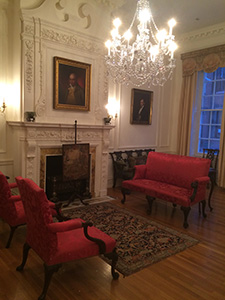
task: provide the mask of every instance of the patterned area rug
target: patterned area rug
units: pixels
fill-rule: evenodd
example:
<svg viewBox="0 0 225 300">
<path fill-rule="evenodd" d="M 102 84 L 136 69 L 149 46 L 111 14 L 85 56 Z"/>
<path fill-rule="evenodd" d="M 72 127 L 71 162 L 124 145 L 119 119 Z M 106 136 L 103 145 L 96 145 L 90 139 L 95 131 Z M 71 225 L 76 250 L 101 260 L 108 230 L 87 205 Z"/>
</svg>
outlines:
<svg viewBox="0 0 225 300">
<path fill-rule="evenodd" d="M 63 212 L 63 214 L 71 218 L 82 218 L 83 220 L 93 222 L 94 226 L 108 234 L 117 241 L 117 252 L 119 257 L 116 269 L 125 276 L 127 276 L 163 259 L 186 249 L 198 243 L 198 241 L 189 236 L 156 223 L 138 215 L 132 213 L 109 202 L 68 209 Z M 108 262 L 103 256 L 101 257 Z"/>
</svg>

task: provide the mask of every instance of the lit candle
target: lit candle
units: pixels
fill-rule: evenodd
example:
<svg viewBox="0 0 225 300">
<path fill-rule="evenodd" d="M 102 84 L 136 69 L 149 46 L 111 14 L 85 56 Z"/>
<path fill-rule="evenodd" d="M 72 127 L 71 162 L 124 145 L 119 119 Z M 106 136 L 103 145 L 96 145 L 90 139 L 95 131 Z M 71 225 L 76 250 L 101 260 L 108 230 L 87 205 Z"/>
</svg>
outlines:
<svg viewBox="0 0 225 300">
<path fill-rule="evenodd" d="M 174 56 L 174 52 L 177 48 L 177 44 L 175 42 L 171 41 L 168 48 L 169 48 L 169 50 L 171 53 L 171 58 L 172 60 Z"/>
<path fill-rule="evenodd" d="M 170 19 L 168 23 L 169 25 L 169 35 L 171 36 L 172 35 L 172 31 L 173 27 L 177 24 L 176 23 L 175 19 L 171 19 L 171 21 Z"/>
<path fill-rule="evenodd" d="M 108 41 L 105 43 L 105 45 L 108 49 L 108 56 L 110 56 L 110 48 L 112 44 L 110 40 L 106 40 Z"/>
</svg>

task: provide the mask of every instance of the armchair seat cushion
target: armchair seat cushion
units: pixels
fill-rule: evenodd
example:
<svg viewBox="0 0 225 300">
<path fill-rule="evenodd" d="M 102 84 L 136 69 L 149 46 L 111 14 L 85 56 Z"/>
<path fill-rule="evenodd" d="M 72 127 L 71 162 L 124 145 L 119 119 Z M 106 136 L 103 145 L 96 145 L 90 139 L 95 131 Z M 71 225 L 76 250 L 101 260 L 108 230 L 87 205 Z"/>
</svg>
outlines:
<svg viewBox="0 0 225 300">
<path fill-rule="evenodd" d="M 57 233 L 58 244 L 57 248 L 57 252 L 46 262 L 48 265 L 52 265 L 56 264 L 84 258 L 99 255 L 99 248 L 96 243 L 89 240 L 85 237 L 83 228 L 79 228 L 71 231 Z M 99 238 L 105 242 L 106 246 L 106 252 L 108 253 L 112 252 L 116 245 L 116 241 L 112 238 L 106 234 L 95 227 L 88 227 L 88 233 L 91 237 L 95 237 Z M 73 246 L 76 245 L 76 247 Z"/>
</svg>

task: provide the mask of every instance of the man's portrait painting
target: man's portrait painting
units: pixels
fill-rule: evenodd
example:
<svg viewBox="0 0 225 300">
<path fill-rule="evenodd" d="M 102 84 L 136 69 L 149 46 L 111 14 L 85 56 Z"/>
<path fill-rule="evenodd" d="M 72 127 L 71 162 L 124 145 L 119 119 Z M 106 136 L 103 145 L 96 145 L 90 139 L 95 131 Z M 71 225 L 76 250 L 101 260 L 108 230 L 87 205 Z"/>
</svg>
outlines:
<svg viewBox="0 0 225 300">
<path fill-rule="evenodd" d="M 54 78 L 55 82 L 54 87 L 54 108 L 57 109 L 83 110 L 88 111 L 90 110 L 90 97 L 91 65 L 84 63 L 74 61 L 57 57 L 54 57 Z"/>
<path fill-rule="evenodd" d="M 153 96 L 153 92 L 151 91 L 142 90 L 138 89 L 132 89 L 131 102 L 131 104 L 130 123 L 133 124 L 150 125 L 152 121 L 152 116 Z"/>
</svg>

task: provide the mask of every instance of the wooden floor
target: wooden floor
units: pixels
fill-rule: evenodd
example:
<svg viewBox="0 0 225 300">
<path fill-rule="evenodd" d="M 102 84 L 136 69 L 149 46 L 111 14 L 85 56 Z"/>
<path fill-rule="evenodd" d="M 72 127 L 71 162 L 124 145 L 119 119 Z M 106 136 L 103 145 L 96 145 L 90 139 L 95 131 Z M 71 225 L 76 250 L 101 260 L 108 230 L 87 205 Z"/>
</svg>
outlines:
<svg viewBox="0 0 225 300">
<path fill-rule="evenodd" d="M 216 188 L 211 202 L 214 209 L 211 213 L 207 207 L 207 219 L 198 216 L 198 206 L 192 208 L 189 217 L 189 228 L 185 230 L 182 226 L 183 220 L 183 213 L 179 208 L 173 209 L 172 205 L 157 200 L 153 205 L 153 210 L 151 216 L 146 215 L 147 203 L 144 197 L 139 194 L 134 194 L 128 197 L 124 205 L 120 204 L 121 195 L 119 189 L 110 189 L 107 193 L 117 199 L 112 202 L 143 216 L 188 234 L 199 240 L 199 244 L 146 268 L 139 272 L 124 278 L 121 274 L 118 281 L 113 281 L 111 277 L 110 268 L 104 261 L 97 257 L 65 264 L 61 270 L 54 275 L 47 295 L 46 300 L 144 300 L 193 300 L 198 299 L 225 300 L 225 190 Z M 19 228 L 15 234 L 10 249 L 4 249 L 9 233 L 8 225 L 0 221 L 0 300 L 28 300 L 37 299 L 41 292 L 43 281 L 43 265 L 39 257 L 31 250 L 23 273 L 16 272 L 16 268 L 21 261 L 22 247 L 25 238 L 26 226 Z"/>
</svg>

